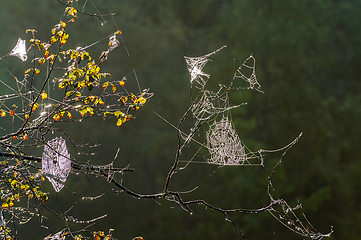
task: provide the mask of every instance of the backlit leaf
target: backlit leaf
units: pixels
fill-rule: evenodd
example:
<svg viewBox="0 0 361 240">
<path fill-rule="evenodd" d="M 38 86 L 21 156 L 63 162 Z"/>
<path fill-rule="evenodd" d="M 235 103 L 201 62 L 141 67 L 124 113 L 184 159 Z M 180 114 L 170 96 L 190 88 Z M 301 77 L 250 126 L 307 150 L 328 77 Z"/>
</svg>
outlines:
<svg viewBox="0 0 361 240">
<path fill-rule="evenodd" d="M 60 115 L 58 114 L 54 114 L 53 118 L 55 121 L 59 121 L 60 117 Z"/>
<path fill-rule="evenodd" d="M 75 91 L 69 91 L 66 93 L 66 97 L 68 97 Z"/>
<path fill-rule="evenodd" d="M 112 84 L 112 89 L 113 93 L 115 93 L 117 89 L 116 88 L 114 84 Z"/>
<path fill-rule="evenodd" d="M 103 90 L 107 88 L 109 84 L 109 82 L 105 82 L 102 87 L 103 89 Z"/>
<path fill-rule="evenodd" d="M 114 111 L 114 114 L 118 119 L 119 117 L 124 115 L 124 113 L 120 111 L 116 111 L 115 113 Z"/>
<path fill-rule="evenodd" d="M 32 111 L 35 111 L 39 106 L 39 104 L 37 103 L 35 103 L 32 108 Z"/>
<path fill-rule="evenodd" d="M 119 127 L 120 126 L 125 122 L 124 119 L 120 118 L 116 121 L 118 122 L 115 124 Z"/>
<path fill-rule="evenodd" d="M 67 26 L 67 23 L 66 22 L 62 22 L 61 20 L 60 25 L 63 29 Z"/>
<path fill-rule="evenodd" d="M 51 44 L 52 44 L 57 41 L 58 41 L 59 37 L 60 36 L 55 35 L 51 37 Z"/>
<path fill-rule="evenodd" d="M 47 93 L 43 92 L 41 95 L 41 97 L 44 101 L 47 97 Z"/>
</svg>

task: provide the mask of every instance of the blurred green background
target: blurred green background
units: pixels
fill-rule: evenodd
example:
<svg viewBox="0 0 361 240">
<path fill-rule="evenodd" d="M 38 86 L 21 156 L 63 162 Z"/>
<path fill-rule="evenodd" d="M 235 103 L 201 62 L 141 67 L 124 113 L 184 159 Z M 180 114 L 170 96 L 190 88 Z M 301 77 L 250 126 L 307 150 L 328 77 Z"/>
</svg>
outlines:
<svg viewBox="0 0 361 240">
<path fill-rule="evenodd" d="M 111 34 L 119 28 L 123 33 L 120 47 L 111 52 L 109 59 L 102 67 L 103 71 L 110 71 L 115 79 L 128 78 L 127 86 L 136 90 L 134 69 L 142 88 L 149 88 L 154 95 L 147 105 L 136 113 L 136 118 L 117 129 L 114 119 L 92 118 L 80 124 L 58 124 L 78 143 L 102 144 L 95 150 L 96 156 L 79 156 L 79 160 L 99 164 L 111 163 L 119 147 L 121 151 L 114 165 L 135 167 L 134 173 L 124 173 L 123 184 L 139 193 L 155 193 L 163 190 L 165 178 L 173 162 L 177 146 L 176 131 L 152 112 L 153 109 L 175 126 L 189 105 L 189 75 L 183 56 L 200 56 L 227 45 L 225 49 L 213 56 L 203 71 L 211 75 L 209 82 L 217 84 L 231 79 L 236 68 L 251 54 L 256 58 L 256 72 L 264 94 L 253 91 L 242 91 L 231 96 L 233 102 L 247 102 L 247 105 L 231 112 L 239 136 L 251 150 L 279 148 L 286 145 L 303 131 L 303 136 L 284 158 L 273 179 L 276 197 L 285 198 L 293 207 L 299 201 L 304 205 L 302 210 L 316 229 L 326 234 L 332 225 L 335 231 L 329 239 L 358 239 L 361 233 L 361 158 L 361 127 L 357 125 L 361 118 L 361 82 L 359 78 L 361 71 L 361 2 L 354 0 L 305 0 L 301 1 L 219 0 L 148 1 L 142 0 L 93 0 L 86 3 L 84 10 L 89 13 L 104 13 L 115 12 L 114 20 L 109 16 L 103 17 L 103 27 L 100 20 L 79 14 L 79 19 L 69 26 L 69 48 L 88 45 Z M 214 239 L 241 238 L 236 229 L 219 213 L 208 210 L 201 206 L 192 206 L 195 212 L 192 216 L 176 205 L 165 201 L 138 200 L 124 194 L 107 193 L 98 200 L 86 201 L 63 190 L 56 196 L 49 182 L 44 184 L 51 194 L 48 206 L 60 212 L 74 205 L 70 213 L 79 220 L 87 220 L 107 213 L 108 217 L 99 221 L 94 228 L 100 230 L 115 229 L 114 236 L 120 239 L 131 239 L 139 234 L 146 239 Z M 260 167 L 219 168 L 204 164 L 193 164 L 175 176 L 171 185 L 170 190 L 188 191 L 198 186 L 197 190 L 185 196 L 185 200 L 201 198 L 214 205 L 226 208 L 257 208 L 268 204 L 267 176 Z M 39 39 L 46 41 L 51 37 L 50 29 L 63 17 L 64 7 L 55 0 L 10 1 L 0 0 L 1 57 L 9 52 L 19 37 L 29 40 L 31 34 L 25 34 L 26 29 L 35 27 Z M 230 215 L 238 224 L 248 239 L 303 239 L 283 226 L 269 214 L 265 213 Z M 92 184 L 83 176 L 70 175 L 67 182 L 68 189 L 82 196 L 95 196 L 104 191 L 96 186 L 110 187 L 97 179 L 92 179 Z M 19 239 L 43 239 L 50 231 L 40 227 L 39 219 L 34 218 L 28 225 L 17 227 Z M 4 81 L 13 81 L 3 65 L 20 78 L 31 62 L 23 63 L 13 57 L 1 61 L 0 78 Z M 53 233 L 65 226 L 50 214 L 44 212 Z M 107 47 L 107 39 L 88 50 L 96 56 Z M 280 156 L 276 154 L 265 158 L 271 168 Z M 0 118 L 1 127 L 10 129 L 5 120 Z M 189 160 L 192 153 L 185 153 L 181 160 Z M 7 89 L 1 86 L 0 94 L 6 94 Z M 83 224 L 74 228 L 80 229 L 90 224 Z M 85 1 L 79 1 L 80 9 Z M 74 156 L 75 150 L 69 149 Z M 197 161 L 205 160 L 200 156 Z"/>
</svg>

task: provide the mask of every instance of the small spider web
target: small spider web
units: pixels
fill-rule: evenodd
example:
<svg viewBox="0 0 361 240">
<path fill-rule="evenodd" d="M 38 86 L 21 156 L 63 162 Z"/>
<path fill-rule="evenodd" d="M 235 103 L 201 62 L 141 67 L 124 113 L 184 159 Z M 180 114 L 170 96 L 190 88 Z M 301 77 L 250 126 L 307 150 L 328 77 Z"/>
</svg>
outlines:
<svg viewBox="0 0 361 240">
<path fill-rule="evenodd" d="M 23 39 L 19 38 L 16 45 L 9 54 L 9 56 L 15 56 L 22 60 L 22 61 L 26 61 L 28 57 L 27 55 L 26 44 L 26 40 L 21 40 Z"/>
<path fill-rule="evenodd" d="M 109 37 L 108 50 L 103 52 L 102 53 L 100 57 L 101 61 L 105 61 L 107 58 L 110 52 L 111 51 L 118 47 L 120 44 L 121 43 L 117 40 L 116 35 L 116 33 L 113 33 L 115 34 Z"/>
<path fill-rule="evenodd" d="M 52 184 L 56 192 L 59 192 L 64 186 L 66 180 L 70 172 L 71 168 L 71 164 L 70 155 L 68 152 L 66 145 L 66 141 L 61 137 L 57 137 L 49 141 L 44 147 L 44 151 L 42 157 L 42 167 L 43 171 L 48 179 Z"/>
<path fill-rule="evenodd" d="M 202 70 L 208 61 L 210 61 L 209 57 L 214 54 L 226 47 L 225 45 L 217 50 L 206 55 L 198 57 L 188 57 L 184 56 L 185 60 L 186 60 L 187 68 L 191 76 L 190 77 L 190 81 L 191 85 L 192 85 L 194 81 L 198 84 L 197 88 L 202 89 L 203 89 L 207 82 L 210 75 L 203 72 Z"/>
<path fill-rule="evenodd" d="M 207 145 L 210 154 L 210 158 L 206 161 L 210 164 L 223 165 L 243 165 L 246 160 L 247 160 L 247 156 L 245 152 L 245 148 L 242 144 L 240 139 L 233 127 L 232 122 L 228 120 L 228 117 L 224 117 L 219 121 L 214 121 L 214 122 L 206 133 Z"/>
<path fill-rule="evenodd" d="M 264 91 L 260 90 L 261 86 L 258 82 L 256 76 L 255 68 L 255 64 L 256 60 L 255 59 L 252 55 L 248 57 L 243 63 L 236 71 L 234 75 L 233 79 L 238 78 L 240 78 L 244 80 L 249 83 L 249 87 L 246 88 L 248 89 L 254 89 L 258 91 L 264 93 L 262 92 Z"/>
</svg>

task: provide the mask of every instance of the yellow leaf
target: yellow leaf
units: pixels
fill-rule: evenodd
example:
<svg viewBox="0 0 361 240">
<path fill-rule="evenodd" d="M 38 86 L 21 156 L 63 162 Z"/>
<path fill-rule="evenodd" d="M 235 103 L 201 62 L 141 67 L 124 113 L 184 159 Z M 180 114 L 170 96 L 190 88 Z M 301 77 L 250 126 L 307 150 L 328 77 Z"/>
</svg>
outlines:
<svg viewBox="0 0 361 240">
<path fill-rule="evenodd" d="M 124 113 L 120 111 L 116 111 L 115 113 L 114 111 L 114 115 L 118 118 L 120 117 L 118 116 L 123 116 L 124 114 Z"/>
<path fill-rule="evenodd" d="M 30 32 L 35 33 L 33 32 L 38 32 L 34 29 L 28 29 L 27 28 L 26 33 Z"/>
<path fill-rule="evenodd" d="M 69 91 L 66 93 L 66 97 L 68 97 L 75 91 Z"/>
<path fill-rule="evenodd" d="M 66 22 L 62 22 L 61 20 L 60 25 L 63 29 L 67 26 L 67 23 Z"/>
<path fill-rule="evenodd" d="M 53 118 L 55 121 L 59 121 L 60 117 L 60 115 L 58 114 L 54 114 Z"/>
<path fill-rule="evenodd" d="M 116 92 L 116 88 L 115 85 L 112 84 L 112 90 L 114 94 Z"/>
<path fill-rule="evenodd" d="M 107 88 L 109 84 L 109 82 L 105 82 L 102 87 L 103 89 L 103 90 Z"/>
<path fill-rule="evenodd" d="M 35 103 L 32 108 L 32 111 L 35 111 L 39 106 L 39 104 L 37 103 Z"/>
<path fill-rule="evenodd" d="M 121 118 L 120 117 L 117 121 L 116 125 L 119 127 L 120 126 L 124 123 L 124 120 Z"/>
<path fill-rule="evenodd" d="M 41 65 L 42 64 L 45 62 L 45 58 L 39 58 L 38 61 Z"/>
<path fill-rule="evenodd" d="M 41 97 L 44 101 L 47 97 L 47 93 L 43 92 L 42 94 L 41 92 Z"/>
<path fill-rule="evenodd" d="M 30 71 L 34 69 L 32 68 L 27 69 L 24 73 L 26 74 L 30 72 Z"/>
<path fill-rule="evenodd" d="M 93 108 L 89 107 L 85 108 L 87 109 L 87 112 L 89 112 L 91 116 L 94 114 Z"/>
<path fill-rule="evenodd" d="M 2 208 L 5 209 L 9 207 L 9 204 L 5 202 L 2 204 Z"/>
<path fill-rule="evenodd" d="M 57 41 L 58 41 L 59 37 L 56 35 L 55 35 L 51 37 L 51 44 Z"/>
</svg>

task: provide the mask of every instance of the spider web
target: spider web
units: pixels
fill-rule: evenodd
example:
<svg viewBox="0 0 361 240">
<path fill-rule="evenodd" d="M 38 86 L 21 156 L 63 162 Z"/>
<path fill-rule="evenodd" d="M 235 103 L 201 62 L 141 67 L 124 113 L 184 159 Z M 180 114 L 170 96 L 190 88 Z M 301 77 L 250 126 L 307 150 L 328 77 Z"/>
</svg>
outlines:
<svg viewBox="0 0 361 240">
<path fill-rule="evenodd" d="M 22 61 L 26 61 L 28 57 L 27 56 L 26 45 L 26 41 L 19 38 L 17 43 L 15 47 L 13 49 L 9 54 L 11 56 L 15 56 L 22 60 Z"/>
<path fill-rule="evenodd" d="M 182 137 L 186 135 L 185 143 L 193 141 L 201 145 L 199 149 L 182 169 L 186 168 L 193 160 L 203 146 L 208 149 L 209 155 L 205 163 L 223 166 L 259 165 L 265 168 L 263 156 L 267 153 L 283 152 L 280 160 L 274 167 L 272 172 L 268 176 L 268 193 L 271 203 L 270 208 L 261 208 L 256 211 L 261 211 L 266 210 L 281 223 L 289 229 L 302 236 L 314 239 L 319 239 L 330 236 L 333 230 L 329 234 L 324 234 L 317 232 L 304 215 L 305 222 L 304 224 L 294 211 L 302 207 L 300 204 L 293 208 L 290 207 L 284 199 L 274 199 L 270 189 L 274 187 L 271 180 L 276 168 L 281 162 L 288 149 L 292 147 L 298 140 L 301 137 L 302 133 L 294 140 L 287 145 L 281 148 L 273 150 L 266 150 L 260 149 L 256 152 L 252 152 L 244 145 L 235 129 L 231 116 L 230 110 L 243 105 L 230 106 L 229 102 L 228 91 L 235 90 L 253 89 L 262 93 L 261 86 L 257 80 L 255 68 L 255 59 L 251 54 L 234 73 L 233 78 L 229 86 L 222 85 L 218 92 L 208 91 L 205 87 L 210 76 L 201 70 L 210 59 L 208 57 L 214 54 L 222 49 L 223 47 L 211 53 L 197 58 L 185 58 L 190 75 L 191 88 L 194 80 L 197 84 L 196 88 L 200 89 L 198 96 L 194 102 L 192 101 L 191 111 L 196 122 L 195 127 L 188 136 L 180 131 Z M 209 124 L 205 136 L 206 144 L 202 144 L 201 141 L 194 139 L 196 130 L 205 123 Z M 242 82 L 236 80 L 240 78 L 250 85 L 242 87 Z M 181 150 L 187 145 L 184 143 Z M 218 115 L 221 115 L 220 120 Z"/>
<path fill-rule="evenodd" d="M 58 192 L 63 188 L 71 169 L 71 164 L 70 155 L 68 152 L 66 145 L 66 141 L 61 137 L 56 137 L 48 142 L 44 147 L 44 151 L 42 157 L 42 167 L 43 171 L 48 179 L 52 184 L 55 191 Z"/>
<path fill-rule="evenodd" d="M 107 60 L 109 53 L 120 45 L 120 43 L 117 39 L 116 37 L 116 33 L 113 33 L 115 34 L 109 37 L 108 50 L 103 52 L 102 53 L 100 57 L 101 61 L 101 62 Z"/>
<path fill-rule="evenodd" d="M 235 79 L 239 77 L 252 84 L 250 89 L 257 85 L 258 91 L 260 86 L 256 80 L 255 69 L 255 60 L 252 55 L 243 62 L 243 63 L 236 71 L 229 87 L 221 85 L 217 92 L 210 91 L 205 88 L 210 75 L 203 72 L 202 70 L 206 63 L 210 61 L 209 57 L 223 49 L 226 45 L 214 51 L 201 57 L 184 57 L 186 61 L 187 66 L 190 76 L 191 88 L 194 81 L 197 83 L 196 88 L 201 89 L 197 97 L 191 107 L 191 111 L 195 122 L 195 129 L 205 123 L 214 121 L 206 132 L 206 144 L 200 144 L 208 149 L 210 156 L 206 161 L 208 164 L 225 165 L 243 165 L 244 163 L 251 164 L 247 159 L 256 158 L 260 160 L 257 164 L 263 164 L 263 159 L 261 158 L 244 146 L 233 126 L 233 122 L 229 119 L 231 109 L 237 108 L 246 103 L 242 103 L 237 105 L 230 105 L 228 91 L 233 89 L 232 85 Z M 190 135 L 181 134 L 186 143 L 192 140 L 200 143 L 193 138 L 195 132 L 192 131 Z M 242 70 L 241 72 L 242 67 L 248 69 L 253 70 L 248 78 Z M 223 117 L 218 121 L 216 120 L 220 113 Z M 250 65 L 249 60 L 254 60 Z M 247 150 L 249 157 L 247 157 L 246 150 Z"/>
<path fill-rule="evenodd" d="M 26 44 L 26 40 L 23 40 L 20 38 L 19 37 L 16 45 L 12 50 L 11 52 L 0 58 L 0 61 L 6 57 L 10 56 L 14 56 L 17 57 L 23 61 L 26 61 L 28 57 L 27 55 Z"/>
<path fill-rule="evenodd" d="M 245 152 L 245 148 L 242 144 L 240 139 L 236 131 L 234 130 L 232 122 L 226 117 L 222 117 L 221 121 L 214 121 L 214 122 L 206 133 L 207 145 L 210 154 L 210 158 L 206 161 L 211 164 L 224 165 L 242 165 L 247 159 Z"/>
<path fill-rule="evenodd" d="M 202 89 L 203 89 L 207 82 L 210 75 L 203 72 L 202 70 L 208 61 L 210 61 L 209 57 L 214 54 L 221 50 L 227 46 L 224 46 L 215 51 L 200 57 L 188 57 L 184 56 L 185 60 L 187 64 L 187 68 L 190 74 L 190 82 L 192 86 L 194 81 L 199 85 L 194 86 L 197 88 Z"/>
<path fill-rule="evenodd" d="M 240 78 L 244 80 L 249 83 L 249 87 L 246 88 L 249 89 L 254 89 L 258 91 L 264 93 L 262 92 L 264 91 L 260 90 L 261 86 L 258 82 L 256 76 L 255 65 L 256 61 L 254 57 L 251 54 L 242 64 L 236 71 L 233 79 L 238 78 Z M 240 89 L 242 88 L 237 88 Z"/>
<path fill-rule="evenodd" d="M 193 116 L 196 120 L 196 124 L 202 122 L 207 121 L 213 116 L 218 114 L 223 113 L 231 109 L 239 107 L 240 105 L 233 106 L 229 106 L 229 98 L 227 93 L 221 94 L 220 93 L 222 89 L 222 86 L 216 94 L 212 91 L 207 90 L 203 90 L 198 101 L 193 105 L 191 110 L 193 114 Z"/>
</svg>

